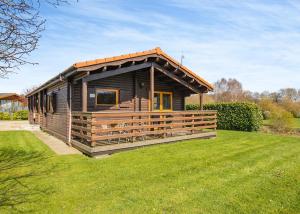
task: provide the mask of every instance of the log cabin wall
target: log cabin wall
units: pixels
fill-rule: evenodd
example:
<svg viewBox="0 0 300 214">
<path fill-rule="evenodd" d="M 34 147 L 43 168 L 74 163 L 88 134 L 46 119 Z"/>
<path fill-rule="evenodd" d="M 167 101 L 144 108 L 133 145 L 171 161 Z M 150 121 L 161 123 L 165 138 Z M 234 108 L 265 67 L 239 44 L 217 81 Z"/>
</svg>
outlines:
<svg viewBox="0 0 300 214">
<path fill-rule="evenodd" d="M 150 71 L 148 70 L 143 72 L 138 72 L 136 73 L 137 83 L 137 103 L 136 110 L 139 111 L 149 111 L 149 103 L 150 81 Z M 184 95 L 182 91 L 181 92 L 179 87 L 175 87 L 174 82 L 166 82 L 161 79 L 157 74 L 159 73 L 156 70 L 155 74 L 154 83 L 154 89 L 155 91 L 159 91 L 172 92 L 173 94 L 172 100 L 173 110 L 176 111 L 184 110 Z M 143 82 L 145 86 L 141 87 L 141 85 Z"/>
<path fill-rule="evenodd" d="M 39 124 L 42 129 L 59 138 L 67 142 L 68 130 L 69 119 L 68 112 L 69 114 L 68 97 L 68 82 L 64 81 L 50 87 L 43 91 L 33 95 L 29 98 L 30 101 L 34 103 L 36 98 L 39 93 L 41 98 L 39 99 L 40 105 L 38 109 L 34 106 L 29 108 L 29 122 L 32 124 Z M 52 93 L 56 94 L 55 99 L 56 107 L 54 113 L 46 112 L 46 109 L 43 108 L 44 103 L 42 97 L 43 97 L 43 93 L 47 93 L 48 95 Z M 30 99 L 34 99 L 33 101 Z"/>
<path fill-rule="evenodd" d="M 88 111 L 149 111 L 149 100 L 150 80 L 149 75 L 150 75 L 148 70 L 144 70 L 142 71 L 132 72 L 97 80 L 92 81 L 88 83 L 88 98 L 87 107 Z M 176 111 L 184 110 L 184 95 L 182 91 L 178 90 L 178 87 L 175 87 L 172 82 L 165 82 L 160 79 L 157 74 L 155 76 L 155 91 L 164 91 L 173 93 L 173 110 Z M 96 89 L 119 89 L 119 106 L 100 106 L 95 104 L 95 97 L 89 96 L 96 93 Z M 82 111 L 82 82 L 77 80 L 77 83 L 73 85 L 72 96 L 72 111 Z M 135 87 L 136 89 L 136 96 L 135 93 Z"/>
<path fill-rule="evenodd" d="M 129 111 L 134 111 L 134 104 L 133 99 L 134 95 L 133 84 L 134 84 L 133 79 L 133 74 L 131 73 L 126 73 L 124 74 L 110 77 L 89 82 L 88 81 L 88 98 L 87 107 L 88 111 L 110 111 L 114 110 Z M 97 89 L 118 89 L 119 91 L 119 106 L 103 106 L 95 105 L 96 101 L 95 98 L 91 98 L 89 95 L 91 94 L 95 94 L 96 90 Z"/>
<path fill-rule="evenodd" d="M 69 118 L 68 114 L 69 110 L 68 103 L 68 85 L 66 81 L 65 81 L 51 87 L 47 89 L 47 94 L 49 94 L 53 92 L 56 94 L 56 108 L 54 113 L 46 112 L 48 113 L 43 114 L 42 122 L 40 124 L 42 129 L 49 132 L 59 138 L 67 142 Z"/>
<path fill-rule="evenodd" d="M 80 80 L 76 82 L 77 83 L 72 84 L 72 111 L 82 111 L 82 81 Z"/>
</svg>

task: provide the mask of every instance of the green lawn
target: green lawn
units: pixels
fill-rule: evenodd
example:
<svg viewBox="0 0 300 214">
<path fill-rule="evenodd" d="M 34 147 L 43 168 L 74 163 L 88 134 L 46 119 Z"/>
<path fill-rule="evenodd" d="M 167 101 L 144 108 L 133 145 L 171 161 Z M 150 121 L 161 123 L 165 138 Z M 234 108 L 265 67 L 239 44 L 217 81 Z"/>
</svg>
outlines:
<svg viewBox="0 0 300 214">
<path fill-rule="evenodd" d="M 115 154 L 109 157 L 101 159 L 92 159 L 80 155 L 56 156 L 45 146 L 30 133 L 21 132 L 0 132 L 0 213 L 9 213 L 13 211 L 24 211 L 42 213 L 300 213 L 300 138 L 279 136 L 260 133 L 251 133 L 228 131 L 218 131 L 217 139 L 203 140 L 194 140 L 178 143 L 161 145 Z M 16 182 L 17 176 L 21 183 Z M 11 209 L 8 205 L 15 206 Z"/>
</svg>

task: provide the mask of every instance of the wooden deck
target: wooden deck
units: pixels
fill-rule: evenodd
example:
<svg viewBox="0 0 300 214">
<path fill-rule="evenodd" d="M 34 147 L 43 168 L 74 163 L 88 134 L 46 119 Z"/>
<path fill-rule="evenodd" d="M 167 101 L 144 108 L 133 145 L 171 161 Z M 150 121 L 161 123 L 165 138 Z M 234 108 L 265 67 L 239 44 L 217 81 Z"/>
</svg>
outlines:
<svg viewBox="0 0 300 214">
<path fill-rule="evenodd" d="M 217 111 L 176 111 L 174 112 L 88 112 L 72 112 L 72 144 L 88 155 L 110 154 L 116 152 L 151 145 L 178 141 L 196 138 L 208 138 L 216 136 L 215 130 L 217 121 Z"/>
<path fill-rule="evenodd" d="M 111 154 L 123 151 L 141 148 L 142 147 L 150 146 L 160 144 L 179 142 L 180 141 L 194 139 L 203 139 L 212 138 L 216 137 L 216 132 L 205 132 L 196 134 L 180 136 L 164 138 L 158 139 L 148 140 L 131 143 L 126 143 L 110 145 L 103 146 L 91 147 L 74 140 L 72 141 L 72 145 L 79 150 L 88 155 L 94 157 L 92 156 L 97 156 L 102 155 Z"/>
</svg>

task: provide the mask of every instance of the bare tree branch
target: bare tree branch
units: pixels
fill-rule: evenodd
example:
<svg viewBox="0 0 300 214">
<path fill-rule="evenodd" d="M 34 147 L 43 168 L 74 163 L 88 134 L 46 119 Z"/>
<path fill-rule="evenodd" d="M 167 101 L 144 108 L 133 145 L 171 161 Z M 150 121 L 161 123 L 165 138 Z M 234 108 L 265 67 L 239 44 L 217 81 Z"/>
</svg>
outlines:
<svg viewBox="0 0 300 214">
<path fill-rule="evenodd" d="M 39 12 L 41 1 L 39 0 L 0 0 L 0 78 L 5 78 L 8 74 L 13 72 L 22 65 L 27 64 L 37 64 L 36 62 L 32 62 L 27 60 L 28 55 L 37 48 L 37 45 L 41 37 L 41 33 L 44 29 L 45 19 L 41 17 Z M 43 3 L 49 4 L 55 7 L 59 6 L 59 5 L 68 3 L 68 0 L 43 0 Z"/>
</svg>

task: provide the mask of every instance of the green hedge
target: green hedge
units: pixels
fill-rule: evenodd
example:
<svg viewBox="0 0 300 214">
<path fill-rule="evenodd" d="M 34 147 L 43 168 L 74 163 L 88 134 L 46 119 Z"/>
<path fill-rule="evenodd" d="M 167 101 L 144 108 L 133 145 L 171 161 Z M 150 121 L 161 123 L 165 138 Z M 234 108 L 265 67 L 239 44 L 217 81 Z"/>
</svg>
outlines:
<svg viewBox="0 0 300 214">
<path fill-rule="evenodd" d="M 28 111 L 26 110 L 20 110 L 22 111 L 13 112 L 15 113 L 11 114 L 7 112 L 0 112 L 0 120 L 27 120 L 28 118 Z"/>
<path fill-rule="evenodd" d="M 214 104 L 207 104 L 203 106 L 205 110 L 218 110 L 218 129 L 232 130 L 249 131 L 257 131 L 261 127 L 263 120 L 262 112 L 256 104 L 252 103 L 218 103 Z M 186 108 L 188 110 L 195 110 L 199 109 L 199 105 L 193 105 L 187 105 Z"/>
<path fill-rule="evenodd" d="M 27 120 L 28 118 L 28 111 L 26 110 L 22 110 L 20 111 L 16 111 L 18 112 L 13 113 L 13 120 Z"/>
<path fill-rule="evenodd" d="M 11 115 L 9 113 L 5 112 L 0 112 L 0 120 L 11 120 Z"/>
</svg>

